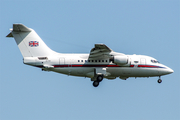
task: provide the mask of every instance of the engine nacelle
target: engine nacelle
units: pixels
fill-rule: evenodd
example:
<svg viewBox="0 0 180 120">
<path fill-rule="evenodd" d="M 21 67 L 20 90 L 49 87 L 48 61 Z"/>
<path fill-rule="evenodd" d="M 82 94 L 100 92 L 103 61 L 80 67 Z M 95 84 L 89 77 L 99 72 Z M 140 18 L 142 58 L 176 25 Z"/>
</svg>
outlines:
<svg viewBox="0 0 180 120">
<path fill-rule="evenodd" d="M 121 56 L 113 56 L 110 60 L 114 63 L 118 65 L 128 65 L 128 57 L 125 55 Z"/>
</svg>

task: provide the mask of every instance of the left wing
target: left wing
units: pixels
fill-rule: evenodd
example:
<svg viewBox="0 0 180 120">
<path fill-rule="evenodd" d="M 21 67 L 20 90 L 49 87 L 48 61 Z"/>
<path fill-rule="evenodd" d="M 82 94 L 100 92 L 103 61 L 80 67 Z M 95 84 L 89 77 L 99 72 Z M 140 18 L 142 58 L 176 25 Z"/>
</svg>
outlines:
<svg viewBox="0 0 180 120">
<path fill-rule="evenodd" d="M 95 47 L 91 49 L 90 53 L 89 58 L 93 58 L 104 57 L 109 57 L 112 55 L 108 54 L 114 51 L 112 50 L 104 44 L 95 44 Z"/>
</svg>

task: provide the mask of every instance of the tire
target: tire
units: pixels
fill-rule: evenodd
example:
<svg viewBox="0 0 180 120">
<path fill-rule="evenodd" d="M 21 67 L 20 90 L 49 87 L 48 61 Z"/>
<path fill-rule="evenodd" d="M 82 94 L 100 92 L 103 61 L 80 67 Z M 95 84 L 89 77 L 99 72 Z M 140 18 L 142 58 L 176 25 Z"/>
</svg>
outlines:
<svg viewBox="0 0 180 120">
<path fill-rule="evenodd" d="M 93 84 L 94 87 L 98 87 L 99 83 L 98 81 L 94 81 Z"/>
<path fill-rule="evenodd" d="M 97 81 L 101 82 L 103 79 L 103 75 L 98 75 L 97 77 Z"/>
<path fill-rule="evenodd" d="M 157 82 L 160 83 L 163 81 L 160 79 L 159 78 Z"/>
</svg>

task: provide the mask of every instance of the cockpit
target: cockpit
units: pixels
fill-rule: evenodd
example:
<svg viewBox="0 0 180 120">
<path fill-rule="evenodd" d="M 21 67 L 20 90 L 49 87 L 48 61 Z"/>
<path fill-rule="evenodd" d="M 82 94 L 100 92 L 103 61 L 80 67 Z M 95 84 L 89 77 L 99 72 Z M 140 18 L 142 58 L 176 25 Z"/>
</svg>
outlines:
<svg viewBox="0 0 180 120">
<path fill-rule="evenodd" d="M 151 60 L 152 63 L 161 63 L 159 61 L 155 60 Z"/>
</svg>

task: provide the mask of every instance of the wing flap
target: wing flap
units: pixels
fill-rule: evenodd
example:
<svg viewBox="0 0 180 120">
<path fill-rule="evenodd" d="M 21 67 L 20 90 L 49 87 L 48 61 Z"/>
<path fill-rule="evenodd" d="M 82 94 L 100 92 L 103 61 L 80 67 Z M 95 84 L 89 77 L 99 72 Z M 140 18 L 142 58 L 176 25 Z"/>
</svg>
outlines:
<svg viewBox="0 0 180 120">
<path fill-rule="evenodd" d="M 89 58 L 96 58 L 109 57 L 110 56 L 109 52 L 101 52 L 94 54 L 90 54 Z"/>
</svg>

